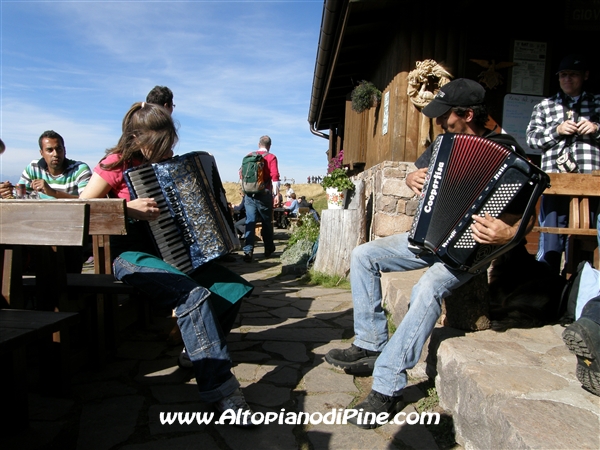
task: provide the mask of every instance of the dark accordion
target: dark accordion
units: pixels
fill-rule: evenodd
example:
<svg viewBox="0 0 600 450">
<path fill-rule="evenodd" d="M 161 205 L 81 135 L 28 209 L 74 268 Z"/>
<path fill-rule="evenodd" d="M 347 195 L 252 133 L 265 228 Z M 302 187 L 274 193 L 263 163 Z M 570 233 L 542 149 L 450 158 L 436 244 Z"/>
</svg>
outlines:
<svg viewBox="0 0 600 450">
<path fill-rule="evenodd" d="M 493 259 L 515 246 L 525 235 L 527 224 L 535 210 L 537 200 L 549 183 L 549 177 L 526 159 L 504 146 L 490 140 L 473 135 L 445 133 L 434 141 L 432 156 L 419 204 L 409 235 L 411 250 L 418 254 L 430 252 L 450 268 L 476 272 L 483 268 Z M 472 238 L 471 227 L 473 215 L 485 216 L 485 212 L 497 219 L 503 213 L 515 214 L 523 217 L 513 241 L 501 246 L 479 244 Z"/>
<path fill-rule="evenodd" d="M 133 198 L 154 198 L 160 209 L 159 219 L 148 222 L 155 246 L 162 259 L 186 274 L 205 263 L 229 253 L 240 245 L 234 230 L 233 221 L 228 207 L 224 190 L 213 155 L 206 152 L 193 152 L 181 156 L 177 156 L 163 162 L 144 165 L 125 170 L 124 177 Z"/>
</svg>

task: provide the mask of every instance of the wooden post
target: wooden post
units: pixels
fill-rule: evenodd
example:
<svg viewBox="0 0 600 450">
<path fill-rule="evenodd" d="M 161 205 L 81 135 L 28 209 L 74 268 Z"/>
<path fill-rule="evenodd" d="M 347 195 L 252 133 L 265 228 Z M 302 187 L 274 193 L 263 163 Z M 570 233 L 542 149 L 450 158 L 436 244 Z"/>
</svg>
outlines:
<svg viewBox="0 0 600 450">
<path fill-rule="evenodd" d="M 328 210 L 322 210 L 319 242 L 319 246 L 314 267 L 315 271 L 338 276 L 347 276 L 350 268 L 350 254 L 355 247 L 365 242 L 366 230 L 365 218 L 364 183 L 360 180 L 356 185 L 354 197 L 350 207 L 354 207 L 358 209 Z"/>
</svg>

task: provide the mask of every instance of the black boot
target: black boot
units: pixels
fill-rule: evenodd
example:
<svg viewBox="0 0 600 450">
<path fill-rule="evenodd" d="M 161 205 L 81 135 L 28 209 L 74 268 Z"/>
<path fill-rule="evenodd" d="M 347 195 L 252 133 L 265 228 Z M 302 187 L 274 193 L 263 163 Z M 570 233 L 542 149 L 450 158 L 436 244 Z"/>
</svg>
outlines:
<svg viewBox="0 0 600 450">
<path fill-rule="evenodd" d="M 385 424 L 374 421 L 380 413 L 388 413 L 386 423 L 394 418 L 394 416 L 404 408 L 405 404 L 402 399 L 402 396 L 391 397 L 372 390 L 365 400 L 352 408 L 359 411 L 358 415 L 348 419 L 348 422 L 363 429 L 373 429 Z M 367 417 L 365 413 L 371 413 Z"/>
<path fill-rule="evenodd" d="M 344 349 L 335 349 L 331 350 L 326 354 L 325 359 L 328 363 L 336 367 L 341 368 L 348 373 L 355 374 L 368 375 L 372 374 L 377 357 L 382 353 L 363 349 L 352 344 L 350 348 Z"/>
</svg>

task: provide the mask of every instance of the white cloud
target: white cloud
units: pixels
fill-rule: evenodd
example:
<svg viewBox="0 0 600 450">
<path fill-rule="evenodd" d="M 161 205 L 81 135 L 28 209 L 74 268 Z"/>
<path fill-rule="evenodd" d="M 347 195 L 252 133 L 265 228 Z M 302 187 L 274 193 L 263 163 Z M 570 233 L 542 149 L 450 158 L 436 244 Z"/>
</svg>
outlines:
<svg viewBox="0 0 600 450">
<path fill-rule="evenodd" d="M 298 2 L 209 2 L 24 2 L 3 4 L 2 117 L 2 137 L 9 147 L 2 159 L 2 174 L 19 173 L 37 150 L 37 136 L 46 129 L 54 129 L 64 136 L 70 156 L 94 165 L 106 148 L 116 143 L 122 117 L 133 102 L 141 100 L 155 84 L 167 85 L 175 92 L 175 117 L 181 123 L 178 153 L 196 150 L 208 150 L 215 154 L 224 179 L 235 179 L 242 155 L 254 149 L 261 134 L 271 134 L 283 173 L 298 179 L 325 172 L 327 141 L 311 135 L 307 120 L 322 8 L 321 0 Z"/>
</svg>

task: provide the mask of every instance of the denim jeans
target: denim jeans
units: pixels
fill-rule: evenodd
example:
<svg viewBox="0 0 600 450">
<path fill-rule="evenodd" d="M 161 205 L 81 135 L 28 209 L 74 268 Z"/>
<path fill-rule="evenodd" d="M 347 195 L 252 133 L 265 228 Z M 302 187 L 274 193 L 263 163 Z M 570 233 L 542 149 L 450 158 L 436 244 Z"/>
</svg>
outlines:
<svg viewBox="0 0 600 450">
<path fill-rule="evenodd" d="M 188 276 L 161 269 L 134 264 L 118 256 L 113 262 L 115 278 L 133 286 L 158 304 L 174 309 L 186 349 L 193 364 L 201 401 L 208 402 L 216 402 L 229 395 L 240 385 L 231 372 L 231 361 L 224 335 L 209 299 L 210 291 L 201 286 Z"/>
<path fill-rule="evenodd" d="M 543 195 L 540 204 L 540 210 L 538 219 L 540 226 L 547 227 L 559 227 L 564 228 L 568 226 L 569 202 L 569 197 L 560 197 L 548 195 Z M 566 236 L 557 234 L 547 233 L 541 233 L 539 238 L 538 249 L 536 259 L 541 262 L 546 263 L 551 269 L 553 273 L 559 274 L 563 253 L 566 249 Z"/>
<path fill-rule="evenodd" d="M 408 234 L 404 233 L 375 240 L 357 247 L 352 251 L 350 277 L 354 310 L 355 345 L 364 349 L 382 352 L 375 364 L 372 389 L 387 396 L 397 396 L 405 386 L 407 381 L 406 370 L 416 366 L 423 347 L 441 313 L 442 299 L 450 294 L 451 290 L 463 284 L 474 276 L 470 273 L 448 268 L 431 255 L 420 258 L 408 249 Z M 382 307 L 381 272 L 400 272 L 424 268 L 430 266 L 413 289 L 408 311 L 389 341 L 386 316 Z"/>
<path fill-rule="evenodd" d="M 244 196 L 244 204 L 246 212 L 245 244 L 243 248 L 244 253 L 249 253 L 253 252 L 254 244 L 256 223 L 260 220 L 262 223 L 262 234 L 265 250 L 271 252 L 275 250 L 275 246 L 273 241 L 272 208 L 273 199 L 270 192 L 267 191 L 262 194 L 248 194 Z"/>
</svg>

